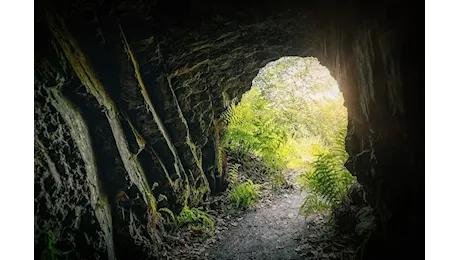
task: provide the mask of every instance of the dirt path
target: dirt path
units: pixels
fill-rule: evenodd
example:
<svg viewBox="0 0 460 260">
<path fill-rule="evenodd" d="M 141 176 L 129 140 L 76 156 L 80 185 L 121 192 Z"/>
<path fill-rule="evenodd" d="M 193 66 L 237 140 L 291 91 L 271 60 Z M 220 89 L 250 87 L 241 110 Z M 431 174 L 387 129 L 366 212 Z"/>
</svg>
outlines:
<svg viewBox="0 0 460 260">
<path fill-rule="evenodd" d="M 235 259 L 234 260 L 264 259 L 268 260 L 273 259 L 304 259 L 301 255 L 296 252 L 301 242 L 299 241 L 306 223 L 305 217 L 299 214 L 299 209 L 303 202 L 306 195 L 295 188 L 294 190 L 279 196 L 271 201 L 259 205 L 254 208 L 247 211 L 239 222 L 235 222 L 232 228 L 230 228 L 214 246 L 208 250 L 206 254 L 208 259 L 217 260 Z"/>
<path fill-rule="evenodd" d="M 308 193 L 300 192 L 300 187 L 292 181 L 297 173 L 289 172 L 288 183 L 292 184 L 291 188 L 285 189 L 280 193 L 267 192 L 255 206 L 236 216 L 224 215 L 215 216 L 216 226 L 215 235 L 203 241 L 188 239 L 182 242 L 182 246 L 171 251 L 172 256 L 166 259 L 185 260 L 285 260 L 307 259 L 330 260 L 351 260 L 356 250 L 348 246 L 350 239 L 346 236 L 336 236 L 327 222 L 329 213 L 316 213 L 307 217 L 300 215 L 299 210 Z"/>
</svg>

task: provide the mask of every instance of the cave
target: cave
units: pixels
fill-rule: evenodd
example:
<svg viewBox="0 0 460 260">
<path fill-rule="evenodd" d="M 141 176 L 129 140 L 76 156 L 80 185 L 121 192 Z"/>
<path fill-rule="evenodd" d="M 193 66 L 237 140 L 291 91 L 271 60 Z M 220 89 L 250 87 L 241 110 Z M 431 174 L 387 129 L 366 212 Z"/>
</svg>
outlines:
<svg viewBox="0 0 460 260">
<path fill-rule="evenodd" d="M 198 205 L 208 198 L 224 191 L 227 184 L 226 156 L 219 156 L 221 126 L 217 119 L 226 109 L 227 100 L 241 97 L 249 88 L 258 71 L 268 63 L 285 56 L 316 57 L 328 69 L 339 84 L 348 113 L 348 126 L 345 141 L 349 158 L 345 165 L 364 188 L 366 199 L 378 215 L 378 226 L 364 247 L 360 259 L 413 259 L 422 254 L 424 246 L 424 126 L 424 109 L 423 13 L 406 1 L 307 1 L 303 3 L 281 1 L 269 4 L 259 1 L 154 1 L 51 1 L 38 2 L 35 7 L 34 114 L 35 254 L 37 258 L 54 242 L 68 259 L 162 259 L 156 254 L 162 245 L 160 209 L 166 207 L 176 214 L 185 205 Z"/>
</svg>

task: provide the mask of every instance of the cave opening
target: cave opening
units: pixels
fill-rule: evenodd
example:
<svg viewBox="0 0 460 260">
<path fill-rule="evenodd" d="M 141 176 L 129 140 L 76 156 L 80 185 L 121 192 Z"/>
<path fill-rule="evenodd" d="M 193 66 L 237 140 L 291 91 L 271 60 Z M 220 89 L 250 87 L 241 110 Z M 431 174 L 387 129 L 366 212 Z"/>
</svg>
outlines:
<svg viewBox="0 0 460 260">
<path fill-rule="evenodd" d="M 310 192 L 302 206 L 301 212 L 305 215 L 318 211 L 324 211 L 332 208 L 343 200 L 349 188 L 356 180 L 344 166 L 345 162 L 348 158 L 344 144 L 347 126 L 347 111 L 343 104 L 344 100 L 337 83 L 328 70 L 315 57 L 305 57 L 287 56 L 271 62 L 262 68 L 252 82 L 251 89 L 244 94 L 240 100 L 226 100 L 228 108 L 222 116 L 225 125 L 222 147 L 229 156 L 230 188 L 229 186 L 230 200 L 238 207 L 247 207 L 252 205 L 259 196 L 255 186 L 247 183 L 268 184 L 276 189 L 286 186 L 293 187 L 300 186 L 301 190 Z M 262 172 L 257 167 L 251 168 L 256 161 L 266 167 Z"/>
<path fill-rule="evenodd" d="M 325 249 L 310 240 L 304 235 L 323 237 L 329 234 L 331 227 L 326 221 L 335 221 L 351 188 L 357 181 L 344 166 L 348 156 L 344 146 L 348 122 L 347 113 L 342 94 L 336 81 L 325 66 L 321 65 L 318 59 L 313 57 L 285 56 L 266 64 L 252 81 L 251 88 L 243 94 L 241 98 L 225 99 L 227 109 L 222 115 L 222 119 L 226 126 L 223 131 L 222 148 L 228 158 L 229 186 L 226 192 L 228 201 L 234 208 L 246 210 L 240 222 L 228 238 L 239 251 L 252 250 L 254 259 L 270 259 L 274 247 L 278 248 L 287 259 L 292 255 L 289 251 L 302 251 L 305 256 L 314 256 L 312 251 Z M 226 247 L 226 242 L 219 246 L 223 251 L 211 251 L 211 255 L 216 259 L 229 259 L 225 254 L 233 254 L 236 250 Z M 342 257 L 347 257 L 346 250 L 342 248 L 326 249 L 327 253 Z M 353 247 L 353 241 L 344 241 L 348 249 Z M 311 250 L 304 248 L 306 244 L 313 246 Z M 338 238 L 327 240 L 337 242 Z M 296 244 L 295 240 L 303 241 Z"/>
<path fill-rule="evenodd" d="M 133 9 L 122 6 L 92 7 L 98 19 L 88 20 L 86 8 L 48 8 L 36 25 L 46 33 L 36 63 L 36 134 L 35 171 L 36 195 L 35 254 L 50 253 L 49 243 L 61 251 L 73 250 L 67 257 L 78 259 L 128 259 L 134 255 L 140 259 L 156 259 L 165 252 L 178 257 L 184 246 L 202 244 L 195 237 L 236 227 L 235 237 L 216 247 L 221 259 L 251 258 L 258 253 L 262 260 L 276 250 L 300 252 L 301 256 L 316 258 L 319 247 L 294 247 L 295 243 L 279 245 L 277 241 L 295 241 L 295 237 L 277 234 L 299 235 L 305 226 L 319 227 L 300 221 L 299 210 L 316 214 L 336 207 L 337 218 L 363 240 L 369 237 L 367 217 L 375 213 L 379 221 L 370 243 L 363 246 L 370 260 L 388 250 L 390 256 L 402 251 L 420 229 L 420 201 L 423 191 L 415 163 L 421 154 L 414 147 L 419 137 L 418 129 L 411 128 L 407 120 L 417 120 L 417 105 L 407 98 L 421 79 L 411 80 L 419 68 L 408 61 L 411 53 L 399 41 L 408 36 L 386 16 L 391 15 L 373 8 L 366 12 L 351 4 L 335 11 L 320 5 L 301 10 L 272 13 L 261 7 L 259 17 L 246 10 L 239 15 L 205 16 L 213 20 L 184 25 L 173 22 L 180 14 L 163 21 L 147 11 L 149 6 L 161 13 L 165 11 L 152 2 Z M 279 84 L 292 87 L 286 89 L 270 88 L 261 75 L 282 60 L 296 62 L 310 55 L 316 56 L 338 81 L 328 94 L 321 92 L 305 97 L 305 84 L 292 82 L 293 67 L 277 80 Z M 218 214 L 228 206 L 227 201 L 235 208 L 249 208 L 249 217 L 240 223 Z M 275 191 L 290 189 L 295 192 L 307 185 L 311 194 L 274 202 Z M 242 243 L 234 256 L 229 253 L 234 241 L 250 241 L 254 243 Z M 349 250 L 343 248 L 329 253 L 336 259 L 348 259 L 336 252 Z M 272 241 L 271 251 L 264 251 L 264 240 Z M 259 217 L 266 219 L 263 226 L 252 221 Z M 273 259 L 291 259 L 289 255 L 280 254 Z M 254 206 L 270 204 L 265 211 Z M 80 219 L 86 219 L 87 226 L 79 226 Z M 359 179 L 360 187 L 355 181 L 350 172 Z M 325 99 L 335 100 L 330 103 L 320 103 Z M 250 215 L 257 210 L 263 215 Z"/>
</svg>

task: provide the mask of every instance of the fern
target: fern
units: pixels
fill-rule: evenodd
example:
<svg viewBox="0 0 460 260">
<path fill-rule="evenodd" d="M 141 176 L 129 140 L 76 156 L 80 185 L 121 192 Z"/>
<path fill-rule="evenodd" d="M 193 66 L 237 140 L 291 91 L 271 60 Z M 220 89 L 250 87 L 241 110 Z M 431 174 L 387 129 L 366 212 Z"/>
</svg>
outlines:
<svg viewBox="0 0 460 260">
<path fill-rule="evenodd" d="M 309 175 L 308 184 L 312 191 L 318 194 L 330 204 L 335 205 L 339 203 L 343 199 L 346 194 L 347 188 L 348 183 L 344 181 L 344 175 L 351 175 L 344 167 L 340 165 L 340 161 L 334 154 L 328 153 L 325 153 L 318 155 L 313 165 L 314 169 L 310 176 Z"/>
<path fill-rule="evenodd" d="M 188 206 L 184 206 L 180 213 L 176 217 L 174 214 L 169 208 L 160 208 L 159 211 L 166 214 L 167 225 L 170 229 L 170 232 L 174 232 L 179 228 L 185 226 L 190 230 L 196 232 L 200 232 L 211 235 L 214 231 L 214 221 L 210 215 L 198 208 L 189 208 Z"/>
<path fill-rule="evenodd" d="M 222 114 L 221 118 L 223 119 L 224 123 L 228 124 L 237 122 L 241 122 L 241 110 L 238 110 L 236 105 L 233 101 L 228 107 L 226 111 Z"/>
<path fill-rule="evenodd" d="M 238 170 L 241 165 L 237 163 L 230 163 L 229 168 L 230 186 L 227 192 L 227 197 L 229 201 L 233 204 L 235 208 L 241 209 L 245 209 L 253 205 L 257 201 L 259 197 L 259 193 L 260 185 L 255 184 L 249 179 L 241 183 L 239 175 Z"/>
<path fill-rule="evenodd" d="M 301 213 L 304 215 L 309 215 L 314 213 L 317 211 L 323 211 L 329 209 L 330 209 L 330 204 L 329 204 L 322 199 L 318 194 L 314 193 L 308 196 L 307 196 L 305 200 L 300 209 Z"/>
<path fill-rule="evenodd" d="M 253 184 L 252 180 L 248 179 L 248 180 L 240 184 L 236 184 L 229 190 L 228 194 L 228 198 L 231 203 L 237 208 L 241 209 L 245 209 L 253 205 L 258 200 L 259 196 L 259 191 L 260 185 Z"/>
<path fill-rule="evenodd" d="M 214 221 L 210 215 L 198 208 L 194 208 L 190 209 L 188 206 L 184 206 L 184 207 L 180 213 L 176 218 L 179 227 L 180 226 L 187 225 L 188 229 L 194 231 L 202 231 L 208 234 L 212 234 L 214 231 Z"/>
<path fill-rule="evenodd" d="M 301 210 L 303 214 L 309 214 L 316 210 L 320 211 L 334 207 L 336 207 L 345 197 L 349 188 L 355 181 L 355 179 L 344 166 L 347 155 L 344 148 L 344 142 L 346 131 L 346 127 L 341 127 L 337 132 L 336 137 L 332 139 L 334 144 L 329 149 L 318 154 L 312 164 L 312 170 L 301 175 L 301 182 L 303 189 L 312 191 L 313 195 L 307 197 Z"/>
<path fill-rule="evenodd" d="M 48 236 L 48 240 L 47 247 L 42 254 L 41 259 L 44 260 L 54 260 L 58 259 L 58 256 L 63 256 L 68 254 L 73 250 L 67 251 L 62 251 L 58 249 L 55 247 L 57 242 L 56 237 L 53 231 L 49 230 L 47 234 Z"/>
<path fill-rule="evenodd" d="M 177 226 L 177 222 L 174 213 L 168 208 L 160 208 L 159 211 L 167 214 L 167 223 L 165 223 L 171 227 L 171 228 L 175 228 Z"/>
<path fill-rule="evenodd" d="M 261 96 L 260 90 L 254 88 L 244 95 L 241 101 L 238 105 L 233 102 L 222 115 L 221 120 L 228 126 L 224 129 L 223 144 L 223 148 L 227 148 L 234 152 L 259 156 L 272 164 L 272 167 L 281 168 L 285 165 L 284 161 L 279 151 L 279 147 L 286 141 L 287 136 L 285 127 L 280 125 L 277 121 L 277 111 L 269 108 L 267 100 L 264 100 Z"/>
<path fill-rule="evenodd" d="M 230 179 L 230 184 L 233 185 L 237 184 L 239 180 L 238 175 L 238 170 L 241 165 L 237 163 L 229 163 L 229 167 L 228 172 Z"/>
</svg>

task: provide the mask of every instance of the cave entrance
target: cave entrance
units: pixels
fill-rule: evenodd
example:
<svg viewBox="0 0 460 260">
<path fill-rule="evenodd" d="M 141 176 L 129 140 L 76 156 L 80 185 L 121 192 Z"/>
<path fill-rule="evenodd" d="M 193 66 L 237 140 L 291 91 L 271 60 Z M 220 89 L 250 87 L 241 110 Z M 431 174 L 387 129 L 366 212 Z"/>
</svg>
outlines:
<svg viewBox="0 0 460 260">
<path fill-rule="evenodd" d="M 251 207 L 261 195 L 260 188 L 269 186 L 271 191 L 286 188 L 304 191 L 299 207 L 302 214 L 307 215 L 320 211 L 326 211 L 331 209 L 342 201 L 348 189 L 355 180 L 344 166 L 345 161 L 348 157 L 344 146 L 347 124 L 347 111 L 343 104 L 344 100 L 337 83 L 326 67 L 322 66 L 315 57 L 283 57 L 266 65 L 253 80 L 251 89 L 244 94 L 239 102 L 228 102 L 229 109 L 223 114 L 223 119 L 227 125 L 223 140 L 223 147 L 228 155 L 230 182 L 229 192 L 230 199 L 239 207 Z"/>
</svg>

